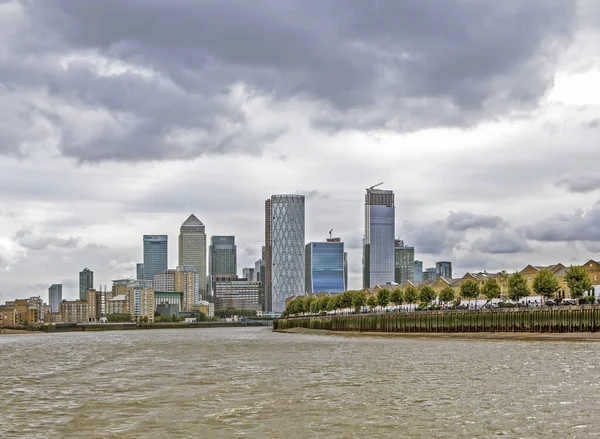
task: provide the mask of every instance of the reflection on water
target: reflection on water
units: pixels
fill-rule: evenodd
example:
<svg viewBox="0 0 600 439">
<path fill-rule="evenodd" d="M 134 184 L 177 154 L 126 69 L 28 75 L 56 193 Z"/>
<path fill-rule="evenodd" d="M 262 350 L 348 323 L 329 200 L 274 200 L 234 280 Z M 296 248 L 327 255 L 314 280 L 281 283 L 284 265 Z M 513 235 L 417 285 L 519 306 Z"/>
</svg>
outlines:
<svg viewBox="0 0 600 439">
<path fill-rule="evenodd" d="M 373 437 L 546 437 L 555 438 L 600 436 L 599 410 L 600 364 L 600 344 L 581 342 L 562 342 L 441 340 L 387 337 L 331 336 L 272 333 L 268 328 L 219 328 L 211 329 L 167 330 L 21 335 L 0 335 L 0 438 L 68 438 L 135 437 L 156 438 L 217 437 L 320 438 Z"/>
</svg>

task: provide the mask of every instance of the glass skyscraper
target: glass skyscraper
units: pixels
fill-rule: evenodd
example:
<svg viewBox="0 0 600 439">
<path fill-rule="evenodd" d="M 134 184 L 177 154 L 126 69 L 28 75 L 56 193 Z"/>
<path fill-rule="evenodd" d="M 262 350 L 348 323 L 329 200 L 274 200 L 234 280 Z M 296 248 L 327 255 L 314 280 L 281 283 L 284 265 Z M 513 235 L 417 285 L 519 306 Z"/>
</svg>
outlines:
<svg viewBox="0 0 600 439">
<path fill-rule="evenodd" d="M 414 263 L 414 276 L 413 281 L 418 283 L 423 282 L 423 262 L 419 260 L 415 260 Z"/>
<path fill-rule="evenodd" d="M 137 263 L 136 266 L 136 278 L 137 280 L 141 280 L 144 279 L 144 264 L 142 263 Z"/>
<path fill-rule="evenodd" d="M 384 286 L 387 282 L 393 282 L 395 278 L 395 255 L 394 251 L 395 239 L 395 217 L 394 196 L 393 191 L 368 188 L 365 198 L 365 230 L 363 252 L 363 287 L 372 288 L 376 285 Z"/>
<path fill-rule="evenodd" d="M 305 248 L 306 272 L 306 277 L 305 284 L 307 293 L 315 293 L 319 292 L 334 293 L 340 293 L 346 291 L 345 278 L 345 262 L 344 243 L 337 241 L 330 242 L 312 242 L 307 244 Z"/>
<path fill-rule="evenodd" d="M 167 235 L 143 235 L 144 271 L 144 279 L 154 281 L 154 275 L 163 273 L 167 269 L 168 261 L 168 239 Z"/>
<path fill-rule="evenodd" d="M 79 274 L 79 299 L 85 302 L 86 298 L 86 292 L 91 289 L 93 289 L 93 285 L 94 281 L 93 271 L 85 267 Z"/>
<path fill-rule="evenodd" d="M 266 278 L 266 287 L 265 307 L 267 312 L 280 313 L 284 311 L 286 298 L 305 294 L 305 197 L 301 195 L 273 195 L 266 203 Z"/>
<path fill-rule="evenodd" d="M 395 282 L 401 285 L 408 280 L 413 281 L 414 279 L 414 247 L 405 246 L 403 240 L 395 240 Z"/>
<path fill-rule="evenodd" d="M 442 277 L 447 279 L 451 279 L 452 277 L 452 263 L 447 261 L 439 261 L 441 262 L 436 262 L 436 268 L 437 276 L 438 278 Z"/>
<path fill-rule="evenodd" d="M 209 253 L 209 280 L 212 292 L 214 293 L 215 282 L 217 278 L 235 278 L 237 274 L 237 253 L 234 236 L 212 236 L 210 240 Z"/>
</svg>

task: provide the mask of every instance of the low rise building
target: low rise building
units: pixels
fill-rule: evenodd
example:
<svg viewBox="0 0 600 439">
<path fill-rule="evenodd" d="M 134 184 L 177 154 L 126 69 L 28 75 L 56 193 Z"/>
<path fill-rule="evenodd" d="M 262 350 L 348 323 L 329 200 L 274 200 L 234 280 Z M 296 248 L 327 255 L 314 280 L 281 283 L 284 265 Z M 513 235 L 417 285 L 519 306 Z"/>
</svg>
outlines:
<svg viewBox="0 0 600 439">
<path fill-rule="evenodd" d="M 66 323 L 86 323 L 88 316 L 88 305 L 86 301 L 77 300 L 71 301 L 63 300 L 60 304 L 60 313 L 62 317 L 62 321 Z"/>
<path fill-rule="evenodd" d="M 154 299 L 155 309 L 157 310 L 158 306 L 164 304 L 177 306 L 177 311 L 182 311 L 182 302 L 183 292 L 155 291 L 154 294 Z"/>
</svg>

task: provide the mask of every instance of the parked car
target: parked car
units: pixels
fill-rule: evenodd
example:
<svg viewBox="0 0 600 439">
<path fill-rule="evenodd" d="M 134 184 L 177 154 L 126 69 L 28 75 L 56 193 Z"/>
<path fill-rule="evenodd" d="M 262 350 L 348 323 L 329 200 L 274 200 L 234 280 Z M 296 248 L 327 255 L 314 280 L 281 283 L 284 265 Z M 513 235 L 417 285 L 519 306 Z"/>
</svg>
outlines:
<svg viewBox="0 0 600 439">
<path fill-rule="evenodd" d="M 491 309 L 498 308 L 498 304 L 492 303 L 487 303 L 482 307 L 485 309 Z"/>
<path fill-rule="evenodd" d="M 544 302 L 544 304 L 547 306 L 556 306 L 557 304 L 557 302 L 555 300 L 549 299 Z"/>
<path fill-rule="evenodd" d="M 455 306 L 454 309 L 468 309 L 468 305 L 466 304 L 459 304 Z"/>
<path fill-rule="evenodd" d="M 575 299 L 567 298 L 563 298 L 560 304 L 560 305 L 569 306 L 573 305 L 577 305 L 577 303 Z"/>
</svg>

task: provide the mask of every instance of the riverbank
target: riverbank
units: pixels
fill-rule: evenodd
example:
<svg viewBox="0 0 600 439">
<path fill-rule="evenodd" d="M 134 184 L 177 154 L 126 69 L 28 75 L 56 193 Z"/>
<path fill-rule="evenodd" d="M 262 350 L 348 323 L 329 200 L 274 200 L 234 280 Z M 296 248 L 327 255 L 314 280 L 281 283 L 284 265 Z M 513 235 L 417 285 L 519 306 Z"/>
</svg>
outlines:
<svg viewBox="0 0 600 439">
<path fill-rule="evenodd" d="M 343 332 L 318 329 L 313 329 L 298 327 L 288 329 L 276 330 L 273 332 L 295 334 L 327 335 L 346 336 L 357 336 L 414 338 L 466 340 L 512 340 L 535 341 L 591 341 L 600 342 L 600 333 L 524 333 L 502 332 L 487 332 L 471 333 L 467 332 L 445 333 L 402 333 L 380 332 L 359 332 L 355 331 Z"/>
</svg>

